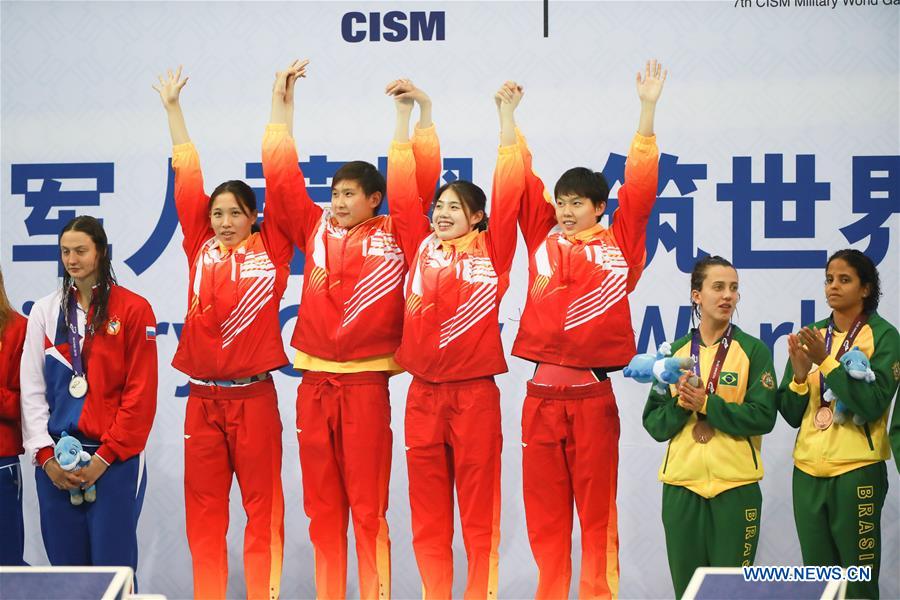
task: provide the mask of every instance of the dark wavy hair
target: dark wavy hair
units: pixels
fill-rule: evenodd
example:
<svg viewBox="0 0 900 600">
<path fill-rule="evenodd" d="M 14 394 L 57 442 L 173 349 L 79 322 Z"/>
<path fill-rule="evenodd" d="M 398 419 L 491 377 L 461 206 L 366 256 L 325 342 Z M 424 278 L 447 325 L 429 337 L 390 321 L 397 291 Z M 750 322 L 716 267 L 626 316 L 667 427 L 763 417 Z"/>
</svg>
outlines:
<svg viewBox="0 0 900 600">
<path fill-rule="evenodd" d="M 831 262 L 840 258 L 856 271 L 862 285 L 869 287 L 869 295 L 863 299 L 863 311 L 867 314 L 871 314 L 877 310 L 882 294 L 879 273 L 873 261 L 861 251 L 853 249 L 843 249 L 837 251 L 829 257 L 826 266 L 826 271 Z"/>
<path fill-rule="evenodd" d="M 216 187 L 210 196 L 208 207 L 208 212 L 212 211 L 213 204 L 218 195 L 225 193 L 230 193 L 235 197 L 243 212 L 248 217 L 255 211 L 257 211 L 257 202 L 255 193 L 251 187 L 243 181 L 239 180 L 230 180 L 222 183 Z M 256 232 L 260 231 L 258 223 L 254 222 L 251 227 L 251 232 Z"/>
<path fill-rule="evenodd" d="M 723 257 L 716 255 L 706 256 L 697 260 L 691 274 L 691 291 L 700 291 L 705 280 L 708 269 L 713 266 L 719 266 L 728 267 L 734 269 L 733 264 Z M 695 321 L 701 318 L 699 307 L 691 297 L 691 319 L 692 327 L 695 327 Z"/>
<path fill-rule="evenodd" d="M 483 190 L 478 186 L 472 182 L 461 180 L 457 180 L 452 182 L 445 184 L 436 191 L 434 198 L 435 203 L 446 190 L 453 190 L 463 203 L 466 210 L 467 217 L 482 210 L 484 215 L 481 221 L 475 224 L 473 228 L 479 231 L 485 231 L 488 226 L 488 216 L 486 210 L 486 196 Z"/>
<path fill-rule="evenodd" d="M 82 215 L 70 220 L 63 228 L 59 235 L 59 243 L 61 244 L 63 234 L 69 231 L 82 232 L 89 236 L 95 245 L 97 252 L 97 272 L 96 291 L 92 297 L 90 304 L 93 308 L 93 316 L 89 326 L 94 331 L 101 330 L 107 319 L 109 297 L 111 286 L 116 284 L 116 278 L 111 263 L 106 234 L 99 220 L 91 216 Z M 61 308 L 63 315 L 67 313 L 69 299 L 74 282 L 63 264 L 63 274 Z M 62 264 L 62 256 L 60 252 L 60 260 Z"/>
</svg>

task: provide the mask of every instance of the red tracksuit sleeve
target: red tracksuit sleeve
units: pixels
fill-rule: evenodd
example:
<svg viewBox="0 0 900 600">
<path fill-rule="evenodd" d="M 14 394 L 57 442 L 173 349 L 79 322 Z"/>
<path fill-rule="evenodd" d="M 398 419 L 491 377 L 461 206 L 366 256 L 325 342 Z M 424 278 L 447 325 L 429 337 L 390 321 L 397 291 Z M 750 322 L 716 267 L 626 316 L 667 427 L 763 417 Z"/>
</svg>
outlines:
<svg viewBox="0 0 900 600">
<path fill-rule="evenodd" d="M 516 222 L 525 189 L 524 165 L 520 149 L 515 145 L 499 147 L 494 174 L 491 201 L 491 209 L 486 239 L 494 267 L 498 274 L 508 273 L 511 268 L 517 241 Z"/>
<path fill-rule="evenodd" d="M 260 233 L 267 253 L 276 267 L 288 264 L 293 256 L 293 244 L 287 233 L 290 228 L 286 225 L 289 218 L 285 208 L 282 195 L 276 194 L 267 194 L 265 198 L 263 222 L 260 226 Z M 264 148 L 266 141 L 264 136 Z"/>
<path fill-rule="evenodd" d="M 440 165 L 438 139 L 432 128 L 432 135 L 422 136 L 415 142 L 418 150 L 414 151 L 412 142 L 392 142 L 388 154 L 387 191 L 389 209 L 391 220 L 408 264 L 412 265 L 419 245 L 423 239 L 430 234 L 430 226 L 429 219 L 422 211 L 427 202 L 421 197 L 416 156 L 436 156 Z"/>
<path fill-rule="evenodd" d="M 184 239 L 183 247 L 189 261 L 193 260 L 202 246 L 213 234 L 209 219 L 209 198 L 204 191 L 198 151 L 191 142 L 173 146 L 172 167 L 175 172 L 175 204 Z"/>
<path fill-rule="evenodd" d="M 646 236 L 647 224 L 656 199 L 658 182 L 658 161 L 659 155 L 655 136 L 646 137 L 636 133 L 632 142 L 626 162 L 624 182 L 618 193 L 619 206 L 614 214 L 611 229 L 629 267 L 636 268 L 637 277 L 629 277 L 629 291 L 634 288 L 646 258 Z"/>
<path fill-rule="evenodd" d="M 27 320 L 23 317 L 14 312 L 10 312 L 9 319 L 3 332 L 2 339 L 2 348 L 0 348 L 0 388 L 0 419 L 16 423 L 17 429 L 21 416 L 20 393 L 20 365 L 23 349 Z"/>
<path fill-rule="evenodd" d="M 158 371 L 157 348 L 155 333 L 156 319 L 149 303 L 142 299 L 141 303 L 134 303 L 130 308 L 128 317 L 122 324 L 123 334 L 127 336 L 127 347 L 125 379 L 116 413 L 109 428 L 101 437 L 101 445 L 96 452 L 109 464 L 116 460 L 125 460 L 140 453 L 145 447 L 156 411 L 158 384 Z"/>
<path fill-rule="evenodd" d="M 427 215 L 433 202 L 434 196 L 442 169 L 440 146 L 435 126 L 433 125 L 425 129 L 415 128 L 412 140 L 412 148 L 415 162 L 416 174 L 416 180 L 423 214 Z"/>
<path fill-rule="evenodd" d="M 289 135 L 285 124 L 270 124 L 266 126 L 262 147 L 262 162 L 266 185 L 266 201 L 267 207 L 271 202 L 276 207 L 274 214 L 276 223 L 282 230 L 290 241 L 301 249 L 305 249 L 307 238 L 312 235 L 323 211 L 310 197 L 306 188 L 305 178 L 300 168 L 294 139 Z"/>
<path fill-rule="evenodd" d="M 553 199 L 543 182 L 533 169 L 532 155 L 525 139 L 521 132 L 517 130 L 517 145 L 523 158 L 523 172 L 525 179 L 525 191 L 518 214 L 518 223 L 530 255 L 538 245 L 543 242 L 549 232 L 557 223 Z"/>
</svg>

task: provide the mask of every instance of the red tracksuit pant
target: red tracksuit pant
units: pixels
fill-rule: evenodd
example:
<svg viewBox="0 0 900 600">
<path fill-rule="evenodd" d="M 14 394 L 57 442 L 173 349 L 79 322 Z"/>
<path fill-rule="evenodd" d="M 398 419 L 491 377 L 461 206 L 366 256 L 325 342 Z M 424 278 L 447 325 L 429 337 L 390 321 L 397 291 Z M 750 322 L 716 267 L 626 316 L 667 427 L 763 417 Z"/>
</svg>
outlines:
<svg viewBox="0 0 900 600">
<path fill-rule="evenodd" d="M 423 584 L 423 596 L 427 599 L 450 599 L 452 594 L 453 572 L 452 542 L 454 525 L 453 491 L 455 482 L 464 542 L 468 560 L 468 571 L 465 598 L 497 598 L 500 521 L 500 473 L 502 440 L 499 391 L 492 378 L 482 378 L 457 382 L 437 384 L 414 378 L 408 392 L 405 421 L 406 450 L 414 550 Z"/>
<path fill-rule="evenodd" d="M 314 547 L 317 597 L 324 599 L 340 599 L 346 596 L 348 511 L 352 517 L 357 556 L 360 598 L 390 598 L 390 541 L 386 518 L 392 453 L 391 415 L 387 373 L 369 372 L 342 374 L 307 371 L 298 390 L 297 409 L 297 428 L 305 510 L 310 520 L 309 534 Z"/>
<path fill-rule="evenodd" d="M 607 598 L 618 596 L 618 541 L 616 499 L 618 458 L 619 418 L 610 380 L 576 386 L 543 386 L 529 382 L 522 415 L 523 477 L 526 518 L 530 544 L 540 574 L 535 596 L 539 599 L 568 598 L 571 576 L 571 534 L 573 523 L 573 499 L 578 512 L 581 529 L 582 556 L 579 598 Z"/>
<path fill-rule="evenodd" d="M 228 571 L 226 537 L 229 521 L 229 498 L 233 477 L 236 473 L 247 520 L 244 536 L 244 571 L 248 598 L 277 598 L 280 592 L 284 531 L 284 504 L 281 479 L 282 451 L 281 436 L 282 428 L 274 383 L 270 379 L 244 387 L 216 387 L 191 384 L 184 426 L 185 448 L 185 495 L 187 536 L 192 556 L 195 598 L 226 598 Z"/>
</svg>

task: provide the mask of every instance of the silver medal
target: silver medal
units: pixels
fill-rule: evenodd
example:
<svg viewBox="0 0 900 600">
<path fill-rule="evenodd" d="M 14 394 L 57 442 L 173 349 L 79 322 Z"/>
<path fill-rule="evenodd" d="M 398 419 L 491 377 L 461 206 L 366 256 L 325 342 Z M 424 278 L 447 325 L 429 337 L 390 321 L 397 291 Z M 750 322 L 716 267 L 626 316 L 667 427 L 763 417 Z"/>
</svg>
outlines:
<svg viewBox="0 0 900 600">
<path fill-rule="evenodd" d="M 70 381 L 69 386 L 69 392 L 72 397 L 77 398 L 81 398 L 86 395 L 88 388 L 88 384 L 86 379 L 84 376 L 74 375 Z"/>
</svg>

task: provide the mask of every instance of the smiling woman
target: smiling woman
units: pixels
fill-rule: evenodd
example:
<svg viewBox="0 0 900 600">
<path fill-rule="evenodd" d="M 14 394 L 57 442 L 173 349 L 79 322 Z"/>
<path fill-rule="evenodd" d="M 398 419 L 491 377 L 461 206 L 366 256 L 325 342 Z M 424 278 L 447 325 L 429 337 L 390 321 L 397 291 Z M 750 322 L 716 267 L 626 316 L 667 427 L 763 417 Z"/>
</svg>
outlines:
<svg viewBox="0 0 900 600">
<path fill-rule="evenodd" d="M 35 471 L 43 538 L 48 558 L 53 565 L 122 565 L 137 569 L 137 526 L 147 481 L 143 452 L 155 413 L 158 375 L 155 336 L 155 318 L 147 301 L 117 284 L 112 271 L 106 234 L 97 218 L 81 215 L 65 225 L 59 239 L 61 261 L 65 270 L 62 289 L 36 302 L 29 316 L 21 367 L 22 430 L 25 450 L 40 468 Z M 53 447 L 64 431 L 79 439 L 92 458 L 86 467 L 65 472 L 54 457 Z M 68 489 L 87 489 L 96 484 L 96 500 L 77 508 L 71 505 Z"/>
<path fill-rule="evenodd" d="M 501 424 L 499 391 L 493 376 L 507 370 L 500 338 L 498 306 L 507 288 L 516 242 L 515 220 L 524 190 L 523 160 L 515 145 L 514 112 L 523 95 L 519 86 L 503 86 L 495 98 L 502 131 L 494 178 L 491 226 L 487 226 L 485 193 L 472 182 L 456 181 L 438 188 L 431 225 L 423 214 L 418 171 L 425 167 L 416 146 L 422 135 L 419 126 L 410 144 L 409 125 L 413 103 L 431 105 L 427 94 L 402 78 L 387 85 L 386 93 L 395 99 L 396 130 L 388 156 L 388 184 L 391 214 L 397 223 L 409 267 L 402 341 L 396 355 L 397 362 L 413 375 L 406 402 L 405 429 L 413 542 L 425 598 L 449 598 L 452 594 L 453 491 L 455 485 L 469 565 L 465 597 L 496 598 L 499 541 Z"/>
</svg>

